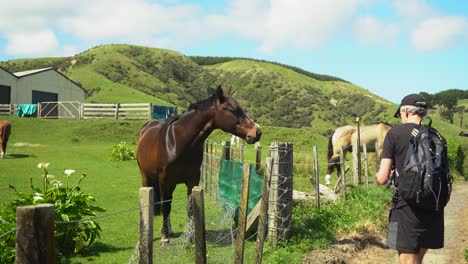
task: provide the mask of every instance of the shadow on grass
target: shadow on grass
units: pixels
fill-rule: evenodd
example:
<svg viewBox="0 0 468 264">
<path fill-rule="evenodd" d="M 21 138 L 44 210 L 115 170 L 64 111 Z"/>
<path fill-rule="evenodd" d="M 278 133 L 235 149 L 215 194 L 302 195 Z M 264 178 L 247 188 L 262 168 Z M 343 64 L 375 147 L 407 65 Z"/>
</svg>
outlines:
<svg viewBox="0 0 468 264">
<path fill-rule="evenodd" d="M 19 154 L 8 154 L 3 158 L 8 159 L 17 159 L 21 158 L 36 157 L 36 155 Z"/>
<path fill-rule="evenodd" d="M 117 247 L 99 242 L 96 242 L 89 247 L 82 249 L 78 254 L 74 255 L 66 255 L 58 256 L 57 258 L 57 262 L 66 264 L 75 263 L 77 258 L 85 258 L 89 261 L 93 261 L 95 257 L 99 257 L 102 253 L 113 253 L 121 251 L 126 251 L 130 249 L 133 249 L 133 247 Z"/>
</svg>

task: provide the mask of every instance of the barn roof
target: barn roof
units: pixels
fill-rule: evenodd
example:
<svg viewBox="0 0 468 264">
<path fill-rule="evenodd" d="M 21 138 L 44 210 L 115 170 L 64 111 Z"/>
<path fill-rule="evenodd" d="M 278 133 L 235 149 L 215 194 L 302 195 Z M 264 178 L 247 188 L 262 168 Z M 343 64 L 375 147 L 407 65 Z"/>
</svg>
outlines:
<svg viewBox="0 0 468 264">
<path fill-rule="evenodd" d="M 53 69 L 53 67 L 49 67 L 47 68 L 37 69 L 25 71 L 17 72 L 13 73 L 15 76 L 20 77 L 32 74 L 41 72 Z"/>
<path fill-rule="evenodd" d="M 72 80 L 68 77 L 57 70 L 53 67 L 49 67 L 45 68 L 31 70 L 18 72 L 12 73 L 18 78 L 20 78 L 31 75 L 47 71 L 52 70 L 56 72 L 71 82 L 77 86 L 86 93 L 86 90 L 78 83 Z"/>
</svg>

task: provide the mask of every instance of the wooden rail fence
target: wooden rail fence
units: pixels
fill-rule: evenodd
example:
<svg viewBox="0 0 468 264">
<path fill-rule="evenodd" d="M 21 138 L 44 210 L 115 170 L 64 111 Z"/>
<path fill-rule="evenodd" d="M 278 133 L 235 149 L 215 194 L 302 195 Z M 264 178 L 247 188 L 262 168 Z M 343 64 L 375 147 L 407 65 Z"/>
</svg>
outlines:
<svg viewBox="0 0 468 264">
<path fill-rule="evenodd" d="M 42 118 L 64 118 L 87 119 L 131 119 L 148 120 L 152 119 L 152 103 L 125 103 L 127 104 L 115 103 L 102 104 L 94 103 L 66 102 L 46 102 L 42 103 L 37 103 L 37 117 Z M 0 115 L 7 115 L 12 116 L 17 115 L 18 104 L 0 104 Z"/>
</svg>

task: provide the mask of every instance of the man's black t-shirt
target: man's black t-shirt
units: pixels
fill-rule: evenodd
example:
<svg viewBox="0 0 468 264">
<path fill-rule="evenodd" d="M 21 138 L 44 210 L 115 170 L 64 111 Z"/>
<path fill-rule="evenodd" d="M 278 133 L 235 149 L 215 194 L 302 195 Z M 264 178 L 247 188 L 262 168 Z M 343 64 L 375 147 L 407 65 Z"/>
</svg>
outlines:
<svg viewBox="0 0 468 264">
<path fill-rule="evenodd" d="M 389 130 L 385 138 L 383 150 L 380 158 L 392 159 L 396 170 L 396 175 L 401 175 L 408 148 L 412 130 L 418 127 L 418 124 L 412 123 L 408 123 L 404 124 L 398 125 Z M 406 202 L 396 195 L 397 200 L 396 207 L 404 206 Z"/>
</svg>

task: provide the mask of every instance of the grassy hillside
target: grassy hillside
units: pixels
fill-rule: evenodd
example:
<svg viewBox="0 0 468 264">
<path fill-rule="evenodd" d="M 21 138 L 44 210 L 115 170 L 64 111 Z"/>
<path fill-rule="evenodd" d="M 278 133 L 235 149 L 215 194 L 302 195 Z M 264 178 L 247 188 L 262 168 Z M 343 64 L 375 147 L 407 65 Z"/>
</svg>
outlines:
<svg viewBox="0 0 468 264">
<path fill-rule="evenodd" d="M 93 48 L 69 58 L 51 58 L 15 60 L 0 63 L 1 66 L 13 72 L 52 66 L 83 86 L 87 92 L 86 102 L 150 102 L 161 105 L 173 104 L 184 110 L 190 104 L 206 97 L 217 84 L 234 89 L 236 98 L 249 110 L 249 115 L 263 125 L 269 125 L 287 127 L 313 127 L 325 135 L 334 127 L 352 122 L 354 115 L 360 115 L 367 124 L 383 120 L 387 121 L 393 109 L 389 109 L 391 103 L 374 95 L 362 88 L 336 78 L 312 74 L 293 67 L 255 60 L 235 59 L 213 65 L 201 66 L 189 58 L 179 53 L 168 50 L 126 45 L 106 45 Z"/>
</svg>

